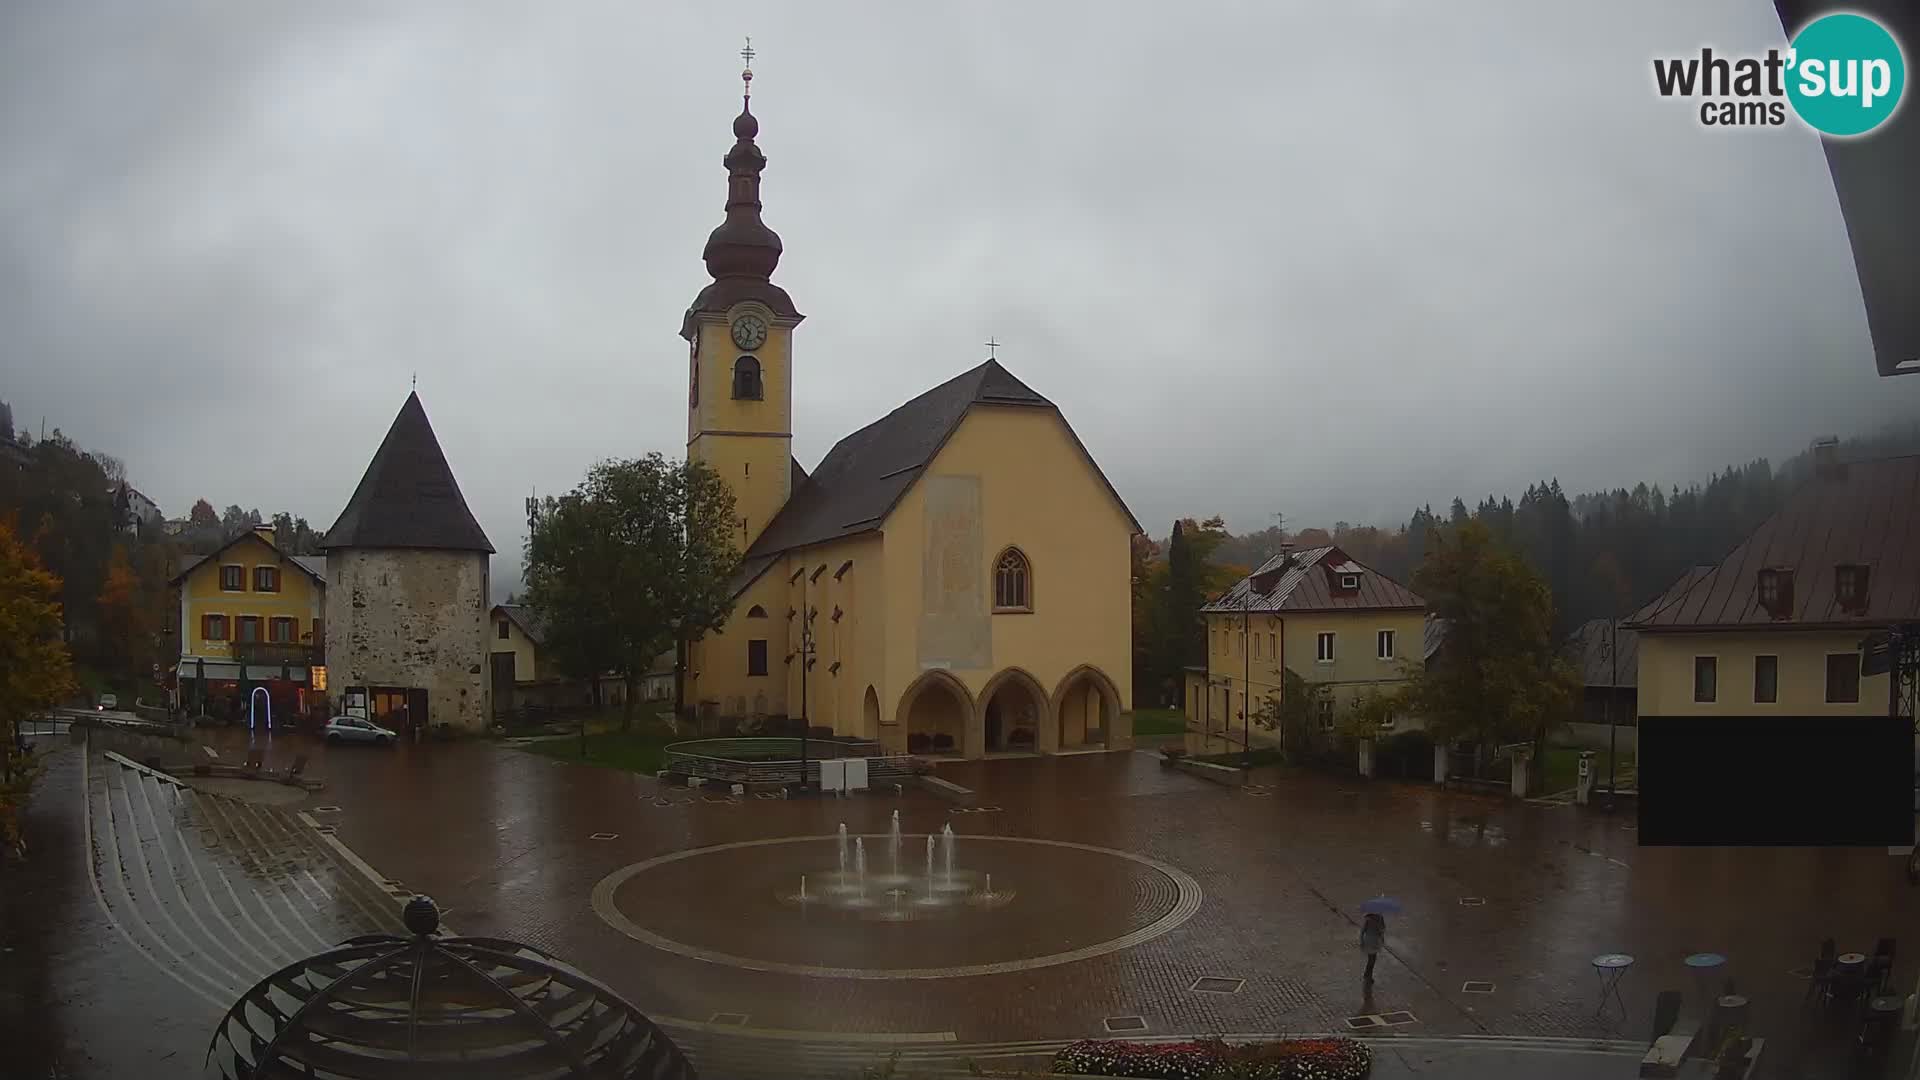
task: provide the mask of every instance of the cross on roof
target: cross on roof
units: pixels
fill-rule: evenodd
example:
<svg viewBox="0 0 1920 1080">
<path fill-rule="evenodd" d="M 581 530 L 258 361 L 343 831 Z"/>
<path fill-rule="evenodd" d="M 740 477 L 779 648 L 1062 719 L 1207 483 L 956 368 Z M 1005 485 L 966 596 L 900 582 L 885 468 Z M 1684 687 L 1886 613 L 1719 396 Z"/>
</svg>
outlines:
<svg viewBox="0 0 1920 1080">
<path fill-rule="evenodd" d="M 989 340 L 984 344 L 990 349 L 990 359 L 997 359 L 997 348 L 1000 345 L 991 334 Z"/>
<path fill-rule="evenodd" d="M 747 67 L 750 69 L 752 60 L 756 54 L 751 45 L 751 39 L 748 35 L 745 39 L 745 45 L 740 54 Z"/>
</svg>

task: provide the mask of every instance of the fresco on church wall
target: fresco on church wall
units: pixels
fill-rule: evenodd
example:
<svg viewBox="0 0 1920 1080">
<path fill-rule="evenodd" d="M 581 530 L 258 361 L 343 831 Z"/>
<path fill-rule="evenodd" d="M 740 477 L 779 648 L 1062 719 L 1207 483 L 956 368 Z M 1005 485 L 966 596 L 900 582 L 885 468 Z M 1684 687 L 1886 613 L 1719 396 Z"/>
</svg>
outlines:
<svg viewBox="0 0 1920 1080">
<path fill-rule="evenodd" d="M 918 639 L 920 668 L 983 669 L 991 666 L 991 628 L 985 588 L 986 580 L 980 477 L 972 475 L 938 475 L 923 477 L 923 600 Z"/>
</svg>

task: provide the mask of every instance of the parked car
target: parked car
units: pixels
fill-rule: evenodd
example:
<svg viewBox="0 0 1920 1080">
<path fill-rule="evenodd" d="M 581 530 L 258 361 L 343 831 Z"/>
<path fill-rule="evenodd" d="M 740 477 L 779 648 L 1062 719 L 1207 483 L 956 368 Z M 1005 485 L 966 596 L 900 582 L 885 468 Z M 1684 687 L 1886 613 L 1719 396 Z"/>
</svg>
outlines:
<svg viewBox="0 0 1920 1080">
<path fill-rule="evenodd" d="M 101 695 L 98 700 L 97 707 L 98 711 L 117 710 L 118 706 L 117 695 L 110 693 L 106 693 Z"/>
<path fill-rule="evenodd" d="M 323 730 L 324 738 L 328 743 L 357 742 L 369 742 L 381 746 L 391 746 L 397 742 L 397 733 L 360 717 L 337 715 L 328 720 Z"/>
</svg>

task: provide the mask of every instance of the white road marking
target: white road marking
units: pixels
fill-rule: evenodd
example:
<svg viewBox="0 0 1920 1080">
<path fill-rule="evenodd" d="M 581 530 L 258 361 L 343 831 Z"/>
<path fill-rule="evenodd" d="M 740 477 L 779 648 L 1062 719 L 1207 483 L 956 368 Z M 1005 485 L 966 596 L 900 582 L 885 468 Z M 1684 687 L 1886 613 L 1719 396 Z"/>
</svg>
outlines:
<svg viewBox="0 0 1920 1080">
<path fill-rule="evenodd" d="M 250 981 L 256 981 L 270 971 L 254 970 L 236 953 L 224 935 L 216 935 L 207 925 L 199 910 L 199 906 L 192 902 L 181 883 L 181 873 L 173 860 L 165 838 L 169 828 L 163 826 L 152 804 L 148 784 L 141 782 L 139 786 L 143 803 L 170 880 L 176 893 L 191 919 L 205 937 L 233 960 L 235 967 L 230 967 L 213 957 L 211 953 L 203 953 L 208 961 L 229 977 L 244 984 Z M 179 835 L 177 826 L 169 820 L 168 824 L 175 836 Z M 192 856 L 182 847 L 183 858 L 190 862 Z"/>
</svg>

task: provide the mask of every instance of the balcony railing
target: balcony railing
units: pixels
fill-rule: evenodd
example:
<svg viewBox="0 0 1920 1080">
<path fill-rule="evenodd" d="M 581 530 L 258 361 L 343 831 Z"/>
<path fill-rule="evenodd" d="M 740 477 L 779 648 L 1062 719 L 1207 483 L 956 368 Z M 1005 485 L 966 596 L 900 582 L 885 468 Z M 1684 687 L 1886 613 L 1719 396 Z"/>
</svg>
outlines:
<svg viewBox="0 0 1920 1080">
<path fill-rule="evenodd" d="M 234 659 L 241 664 L 265 666 L 294 666 L 305 667 L 324 664 L 324 646 L 302 644 L 255 642 L 249 643 L 235 642 L 232 646 Z"/>
</svg>

